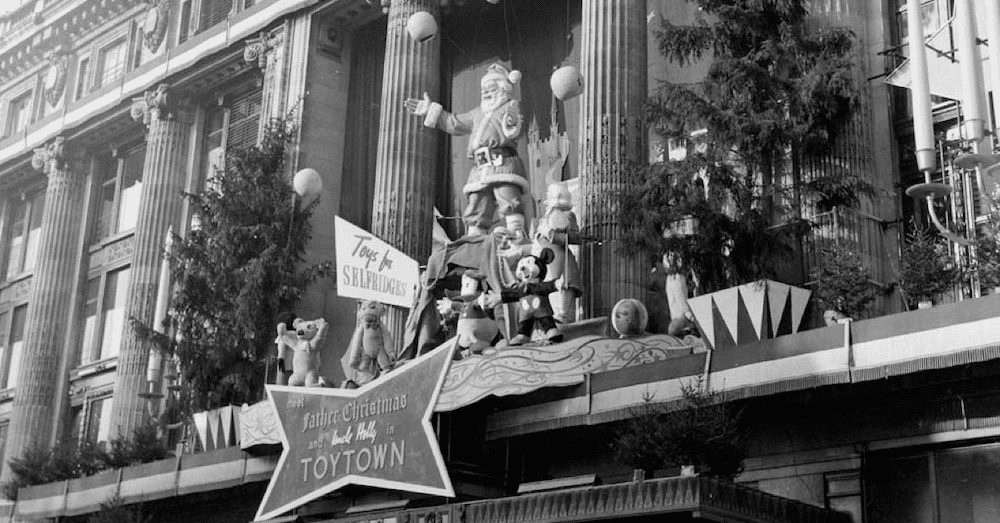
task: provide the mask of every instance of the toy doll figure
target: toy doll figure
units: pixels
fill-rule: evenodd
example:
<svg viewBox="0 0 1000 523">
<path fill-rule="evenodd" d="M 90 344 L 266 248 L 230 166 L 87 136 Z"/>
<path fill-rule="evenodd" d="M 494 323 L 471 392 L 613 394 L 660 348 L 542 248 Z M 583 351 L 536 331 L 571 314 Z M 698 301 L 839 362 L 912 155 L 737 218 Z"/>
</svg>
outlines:
<svg viewBox="0 0 1000 523">
<path fill-rule="evenodd" d="M 575 299 L 581 295 L 579 268 L 577 261 L 569 245 L 579 243 L 579 228 L 575 214 L 572 210 L 571 194 L 564 183 L 553 183 L 548 186 L 544 213 L 539 219 L 535 239 L 541 248 L 548 248 L 553 251 L 554 257 L 548 268 L 546 280 L 556 282 L 557 293 L 552 296 L 552 304 L 556 321 L 563 323 L 569 323 L 575 320 Z"/>
<path fill-rule="evenodd" d="M 518 334 L 508 342 L 510 346 L 522 345 L 530 341 L 533 329 L 537 326 L 543 333 L 545 344 L 562 340 L 563 336 L 558 330 L 554 319 L 549 297 L 556 290 L 554 282 L 545 280 L 547 268 L 552 259 L 553 252 L 545 247 L 538 255 L 528 255 L 521 258 L 515 271 L 518 282 L 503 289 L 499 296 L 492 295 L 484 301 L 489 308 L 501 301 L 505 303 L 517 302 L 519 326 Z"/>
<path fill-rule="evenodd" d="M 517 152 L 516 145 L 524 129 L 518 103 L 510 93 L 521 76 L 520 71 L 509 71 L 501 64 L 492 64 L 481 80 L 481 104 L 466 113 L 456 114 L 443 110 L 442 105 L 432 101 L 426 92 L 422 99 L 409 98 L 405 102 L 405 107 L 417 116 L 423 116 L 425 127 L 436 127 L 452 135 L 470 135 L 467 153 L 473 164 L 463 192 L 468 198 L 468 205 L 463 214 L 468 236 L 486 235 L 498 210 L 500 217 L 523 212 L 523 195 L 529 188 L 524 165 Z"/>
<path fill-rule="evenodd" d="M 486 348 L 492 346 L 499 336 L 499 327 L 490 309 L 484 307 L 484 292 L 486 275 L 470 269 L 463 274 L 460 294 L 454 300 L 447 297 L 437 301 L 439 314 L 446 318 L 457 318 L 456 334 L 458 348 L 464 354 L 480 354 Z"/>
</svg>

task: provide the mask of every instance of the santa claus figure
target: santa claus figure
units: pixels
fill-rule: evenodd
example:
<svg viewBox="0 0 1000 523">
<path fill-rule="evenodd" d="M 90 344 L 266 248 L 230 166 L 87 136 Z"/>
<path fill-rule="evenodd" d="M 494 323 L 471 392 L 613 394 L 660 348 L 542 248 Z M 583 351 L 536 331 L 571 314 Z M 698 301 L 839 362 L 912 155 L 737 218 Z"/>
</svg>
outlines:
<svg viewBox="0 0 1000 523">
<path fill-rule="evenodd" d="M 501 218 L 516 213 L 523 213 L 523 194 L 529 189 L 524 165 L 517 152 L 516 143 L 523 130 L 522 119 L 517 101 L 512 98 L 513 85 L 522 77 L 519 71 L 509 71 L 501 64 L 492 64 L 481 79 L 481 104 L 469 111 L 461 114 L 450 113 L 424 93 L 423 99 L 408 98 L 404 104 L 413 114 L 424 117 L 424 126 L 436 127 L 452 135 L 470 135 L 467 153 L 473 164 L 464 190 L 469 202 L 463 214 L 468 236 L 485 235 L 498 212 Z"/>
</svg>

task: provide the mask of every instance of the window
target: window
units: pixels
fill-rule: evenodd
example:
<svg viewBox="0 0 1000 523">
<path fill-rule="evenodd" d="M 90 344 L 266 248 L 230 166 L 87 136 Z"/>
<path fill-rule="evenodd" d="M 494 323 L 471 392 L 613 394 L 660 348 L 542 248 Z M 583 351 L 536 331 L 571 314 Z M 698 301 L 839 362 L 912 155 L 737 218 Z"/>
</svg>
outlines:
<svg viewBox="0 0 1000 523">
<path fill-rule="evenodd" d="M 0 322 L 6 322 L 5 317 L 10 316 L 10 323 L 8 340 L 2 350 L 0 365 L 2 365 L 2 373 L 0 373 L 0 389 L 16 387 L 21 354 L 24 344 L 25 324 L 27 305 L 22 305 L 13 309 L 11 313 L 4 314 L 4 318 L 0 318 Z M 4 331 L 0 331 L 1 336 Z"/>
<path fill-rule="evenodd" d="M 178 43 L 182 43 L 187 40 L 191 17 L 191 1 L 189 0 L 183 3 L 181 7 L 178 39 Z"/>
<path fill-rule="evenodd" d="M 202 0 L 198 29 L 199 33 L 213 26 L 226 20 L 232 10 L 233 4 L 233 0 Z"/>
<path fill-rule="evenodd" d="M 7 236 L 5 278 L 9 279 L 34 269 L 37 258 L 42 216 L 44 205 L 44 191 L 39 191 L 29 195 L 25 195 L 19 200 L 11 200 L 12 207 L 9 217 L 10 223 Z"/>
<path fill-rule="evenodd" d="M 89 405 L 89 411 L 87 417 L 86 437 L 88 441 L 95 443 L 108 442 L 111 422 L 111 395 L 104 398 L 92 401 Z"/>
<path fill-rule="evenodd" d="M 117 356 L 121 344 L 123 331 L 125 324 L 125 308 L 130 275 L 130 269 L 126 267 L 106 274 L 88 281 L 81 317 L 80 332 L 81 346 L 78 353 L 77 366 L 83 365 Z"/>
<path fill-rule="evenodd" d="M 82 58 L 79 62 L 77 70 L 76 85 L 74 92 L 74 99 L 78 99 L 89 93 L 88 84 L 89 66 L 90 62 L 89 58 Z"/>
<path fill-rule="evenodd" d="M 3 455 L 6 444 L 6 442 L 8 435 L 9 423 L 10 422 L 6 421 L 2 424 L 0 424 L 0 463 L 4 463 L 4 455 Z"/>
<path fill-rule="evenodd" d="M 70 448 L 74 448 L 79 445 L 82 427 L 83 415 L 83 405 L 71 406 L 69 413 L 67 422 L 65 425 L 65 432 L 63 436 L 63 440 Z"/>
<path fill-rule="evenodd" d="M 254 90 L 238 96 L 233 96 L 226 105 L 213 108 L 209 112 L 206 125 L 203 170 L 206 179 L 210 179 L 214 174 L 216 169 L 221 169 L 224 165 L 225 151 L 254 146 L 257 142 L 262 99 L 261 89 Z"/>
<path fill-rule="evenodd" d="M 137 223 L 142 184 L 142 175 L 145 158 L 145 147 L 140 147 L 125 154 L 123 158 L 106 157 L 98 161 L 96 174 L 101 183 L 99 207 L 94 225 L 92 242 L 97 242 L 113 235 L 134 229 Z"/>
<path fill-rule="evenodd" d="M 866 464 L 866 470 L 872 471 L 866 481 L 867 523 L 994 523 L 1000 520 L 1000 444 L 995 443 L 970 447 L 919 453 L 914 455 L 874 460 Z"/>
<path fill-rule="evenodd" d="M 855 471 L 827 474 L 825 478 L 826 508 L 846 513 L 851 516 L 853 523 L 862 523 L 861 479 L 859 472 Z"/>
<path fill-rule="evenodd" d="M 95 83 L 95 89 L 110 84 L 124 75 L 126 62 L 127 48 L 127 43 L 125 38 L 121 38 L 103 48 L 98 52 L 98 56 Z"/>
<path fill-rule="evenodd" d="M 4 135 L 6 137 L 17 133 L 25 129 L 30 122 L 31 90 L 9 101 L 7 117 Z"/>
</svg>

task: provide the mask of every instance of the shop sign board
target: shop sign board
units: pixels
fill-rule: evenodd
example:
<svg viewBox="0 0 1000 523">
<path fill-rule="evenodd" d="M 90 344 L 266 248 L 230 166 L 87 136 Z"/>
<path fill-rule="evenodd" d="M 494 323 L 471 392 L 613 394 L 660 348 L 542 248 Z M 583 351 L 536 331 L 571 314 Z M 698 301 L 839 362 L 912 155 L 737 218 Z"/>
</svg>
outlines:
<svg viewBox="0 0 1000 523">
<path fill-rule="evenodd" d="M 357 389 L 344 389 L 267 385 L 267 392 L 279 421 L 278 428 L 283 450 L 254 521 L 270 519 L 347 485 L 360 485 L 454 498 L 454 492 L 430 419 L 453 356 L 453 344 L 446 344 Z"/>
<path fill-rule="evenodd" d="M 339 296 L 367 300 L 371 300 L 407 308 L 413 305 L 419 277 L 419 263 L 374 235 L 336 215 L 335 222 L 337 277 L 337 292 Z"/>
</svg>

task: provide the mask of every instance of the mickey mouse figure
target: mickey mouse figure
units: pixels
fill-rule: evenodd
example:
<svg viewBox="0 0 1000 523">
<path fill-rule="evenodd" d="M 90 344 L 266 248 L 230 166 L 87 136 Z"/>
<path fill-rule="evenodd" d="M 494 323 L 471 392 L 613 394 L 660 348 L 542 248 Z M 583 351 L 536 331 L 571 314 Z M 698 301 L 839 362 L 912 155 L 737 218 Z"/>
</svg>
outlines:
<svg viewBox="0 0 1000 523">
<path fill-rule="evenodd" d="M 542 248 L 538 255 L 525 255 L 518 262 L 514 273 L 519 281 L 501 291 L 498 301 L 496 294 L 491 294 L 491 302 L 501 301 L 505 303 L 517 302 L 519 311 L 519 325 L 518 334 L 510 340 L 509 345 L 514 346 L 522 345 L 530 341 L 532 331 L 536 324 L 544 333 L 544 344 L 561 341 L 563 337 L 557 328 L 553 316 L 553 312 L 548 295 L 558 290 L 554 281 L 544 281 L 548 265 L 555 258 L 552 249 Z"/>
</svg>

